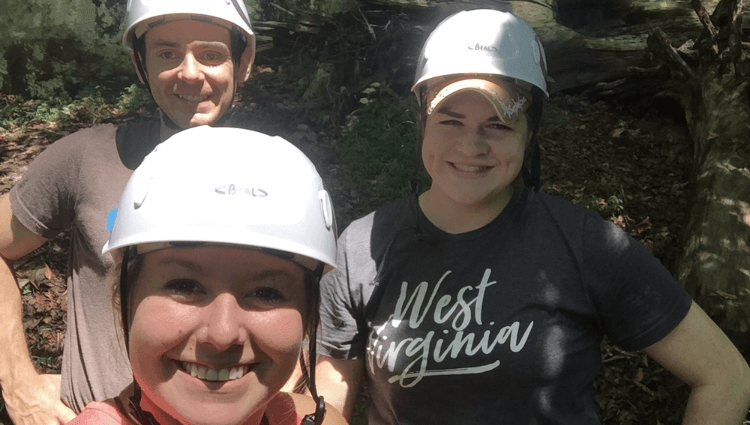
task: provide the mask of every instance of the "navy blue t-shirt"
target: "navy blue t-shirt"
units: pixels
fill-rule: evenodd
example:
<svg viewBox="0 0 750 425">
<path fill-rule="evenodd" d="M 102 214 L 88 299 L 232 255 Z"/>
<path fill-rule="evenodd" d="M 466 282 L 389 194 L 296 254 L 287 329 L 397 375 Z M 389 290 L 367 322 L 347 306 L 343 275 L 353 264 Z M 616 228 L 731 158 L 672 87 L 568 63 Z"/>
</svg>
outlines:
<svg viewBox="0 0 750 425">
<path fill-rule="evenodd" d="M 682 321 L 691 305 L 691 298 L 647 250 L 620 229 L 585 208 L 545 194 L 524 190 L 491 223 L 477 230 L 456 235 L 441 231 L 423 215 L 414 196 L 401 199 L 351 224 L 339 239 L 339 272 L 328 273 L 322 283 L 322 332 L 319 345 L 321 354 L 344 359 L 364 359 L 371 398 L 368 408 L 369 424 L 600 424 L 594 404 L 594 382 L 601 365 L 600 344 L 605 333 L 617 345 L 629 350 L 642 349 L 662 339 Z"/>
</svg>

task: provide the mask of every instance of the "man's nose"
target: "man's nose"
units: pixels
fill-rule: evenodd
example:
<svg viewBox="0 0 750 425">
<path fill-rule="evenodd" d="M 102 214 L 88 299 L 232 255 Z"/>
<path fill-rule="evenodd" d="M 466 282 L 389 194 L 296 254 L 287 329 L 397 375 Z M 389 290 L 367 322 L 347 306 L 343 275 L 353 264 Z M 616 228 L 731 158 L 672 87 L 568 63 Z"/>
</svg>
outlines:
<svg viewBox="0 0 750 425">
<path fill-rule="evenodd" d="M 202 65 L 192 53 L 187 53 L 183 59 L 179 66 L 180 68 L 178 73 L 178 77 L 184 80 L 191 81 L 199 81 L 202 77 Z"/>
</svg>

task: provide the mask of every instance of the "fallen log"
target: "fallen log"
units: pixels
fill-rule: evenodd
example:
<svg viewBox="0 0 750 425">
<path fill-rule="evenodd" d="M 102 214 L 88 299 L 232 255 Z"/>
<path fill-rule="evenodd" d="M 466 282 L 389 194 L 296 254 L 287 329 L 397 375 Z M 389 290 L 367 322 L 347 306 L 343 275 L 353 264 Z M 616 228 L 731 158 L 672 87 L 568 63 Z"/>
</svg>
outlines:
<svg viewBox="0 0 750 425">
<path fill-rule="evenodd" d="M 665 33 L 656 27 L 652 35 L 655 46 L 672 72 L 672 77 L 678 84 L 670 84 L 674 95 L 683 105 L 694 145 L 695 167 L 695 185 L 692 208 L 684 237 L 684 253 L 678 264 L 677 277 L 696 301 L 730 337 L 747 358 L 750 353 L 750 132 L 750 102 L 748 95 L 750 88 L 750 48 L 743 42 L 742 15 L 744 0 L 721 0 L 710 16 L 699 0 L 693 0 L 692 4 L 704 28 L 696 42 L 688 41 L 678 49 L 674 47 Z"/>
<path fill-rule="evenodd" d="M 398 46 L 381 51 L 369 59 L 390 65 L 384 74 L 398 80 L 410 78 L 420 46 L 434 26 L 444 18 L 460 10 L 485 7 L 513 12 L 527 20 L 539 35 L 548 56 L 551 91 L 574 90 L 633 76 L 631 68 L 644 66 L 651 60 L 646 41 L 651 30 L 658 25 L 674 43 L 681 43 L 700 33 L 702 25 L 687 0 L 667 1 L 639 0 L 527 0 L 501 1 L 479 0 L 463 1 L 366 0 L 359 2 L 342 2 L 346 9 L 332 16 L 308 14 L 294 17 L 287 22 L 258 22 L 254 25 L 261 37 L 259 51 L 271 48 L 270 38 L 301 37 L 320 37 L 321 41 L 335 29 L 335 21 L 359 21 L 359 25 L 348 25 L 350 41 L 364 49 L 376 49 L 384 40 L 391 44 L 394 36 L 399 37 Z M 709 7 L 714 7 L 718 0 L 706 1 Z M 351 69 L 340 71 L 350 73 Z"/>
</svg>

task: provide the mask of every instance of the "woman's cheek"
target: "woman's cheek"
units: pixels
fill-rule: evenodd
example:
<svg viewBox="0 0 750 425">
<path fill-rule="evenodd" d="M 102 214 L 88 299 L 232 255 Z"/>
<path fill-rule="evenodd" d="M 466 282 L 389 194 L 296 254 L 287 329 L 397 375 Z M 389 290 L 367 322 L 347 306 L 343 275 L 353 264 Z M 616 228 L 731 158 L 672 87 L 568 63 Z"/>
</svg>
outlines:
<svg viewBox="0 0 750 425">
<path fill-rule="evenodd" d="M 129 338 L 131 358 L 137 355 L 140 358 L 145 357 L 158 356 L 180 344 L 189 337 L 189 328 L 194 326 L 195 315 L 190 313 L 192 309 L 188 306 L 159 296 L 150 296 L 145 298 L 134 307 Z"/>
</svg>

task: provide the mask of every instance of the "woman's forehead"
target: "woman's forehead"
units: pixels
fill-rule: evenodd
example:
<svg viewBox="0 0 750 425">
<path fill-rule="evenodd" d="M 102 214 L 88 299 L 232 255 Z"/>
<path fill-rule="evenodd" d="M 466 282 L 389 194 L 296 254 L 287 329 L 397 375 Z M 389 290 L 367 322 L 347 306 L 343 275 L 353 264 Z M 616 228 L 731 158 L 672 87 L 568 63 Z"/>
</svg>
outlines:
<svg viewBox="0 0 750 425">
<path fill-rule="evenodd" d="M 460 78 L 447 79 L 437 84 L 430 85 L 427 90 L 425 108 L 428 116 L 436 112 L 444 113 L 447 105 L 458 102 L 462 99 L 470 98 L 474 101 L 485 103 L 493 108 L 502 122 L 511 123 L 518 120 L 530 106 L 532 99 L 531 93 L 525 90 L 520 86 L 505 78 L 493 78 L 485 76 L 464 76 Z"/>
<path fill-rule="evenodd" d="M 168 247 L 144 253 L 145 267 L 178 267 L 190 270 L 200 274 L 207 274 L 216 272 L 229 273 L 227 272 L 241 273 L 245 275 L 258 275 L 272 273 L 279 273 L 302 277 L 304 273 L 302 267 L 292 261 L 268 254 L 256 249 L 234 246 L 205 244 L 205 245 L 173 247 Z"/>
</svg>

